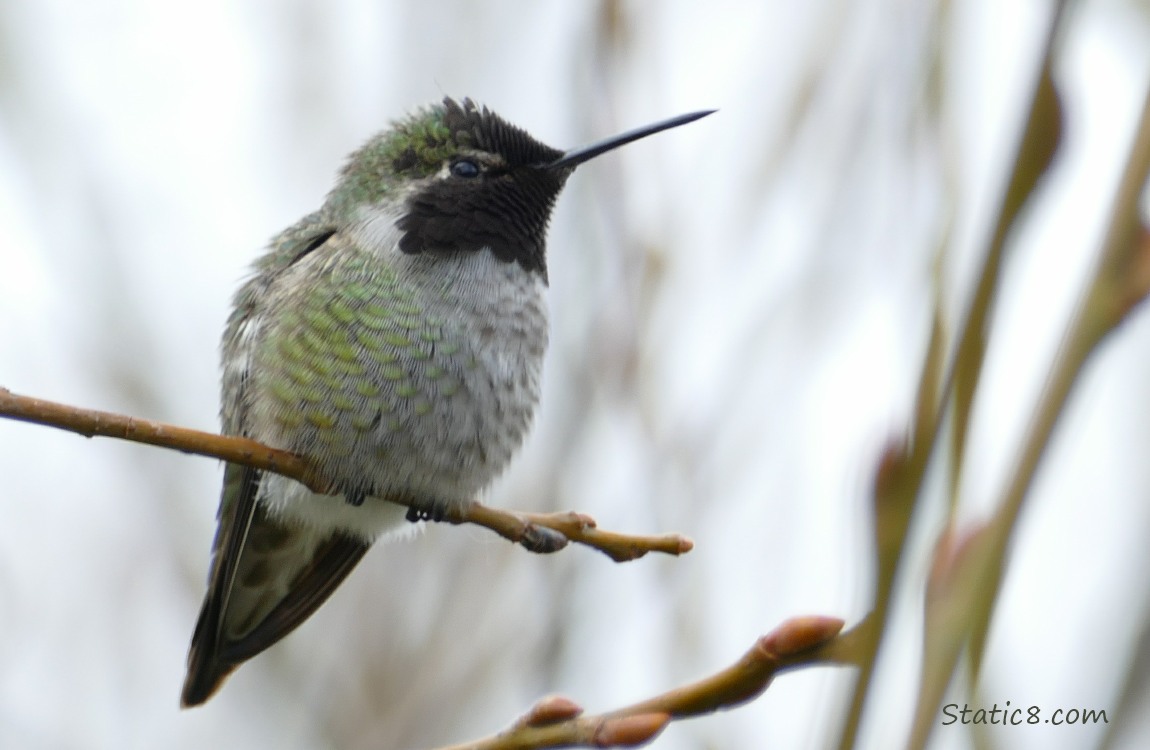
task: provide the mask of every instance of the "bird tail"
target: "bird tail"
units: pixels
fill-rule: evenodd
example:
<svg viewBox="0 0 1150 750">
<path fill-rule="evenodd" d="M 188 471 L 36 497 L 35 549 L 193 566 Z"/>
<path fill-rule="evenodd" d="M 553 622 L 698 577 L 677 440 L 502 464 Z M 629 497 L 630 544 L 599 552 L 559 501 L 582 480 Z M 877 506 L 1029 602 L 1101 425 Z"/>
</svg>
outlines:
<svg viewBox="0 0 1150 750">
<path fill-rule="evenodd" d="M 215 630 L 214 623 L 209 622 L 207 601 L 197 623 L 193 644 L 188 657 L 188 669 L 181 695 L 181 708 L 190 708 L 203 704 L 214 695 L 224 681 L 236 668 L 238 664 L 224 661 L 220 659 L 214 636 L 200 637 L 209 630 Z"/>
</svg>

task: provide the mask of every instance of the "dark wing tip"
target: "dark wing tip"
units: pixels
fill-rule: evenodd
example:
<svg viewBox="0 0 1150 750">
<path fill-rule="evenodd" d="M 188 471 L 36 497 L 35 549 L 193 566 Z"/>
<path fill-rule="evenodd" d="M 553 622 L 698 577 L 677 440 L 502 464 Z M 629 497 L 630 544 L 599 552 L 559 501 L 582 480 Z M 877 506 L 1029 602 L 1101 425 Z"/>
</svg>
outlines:
<svg viewBox="0 0 1150 750">
<path fill-rule="evenodd" d="M 221 662 L 217 659 L 208 657 L 199 658 L 199 652 L 193 651 L 190 656 L 188 673 L 182 690 L 180 705 L 185 709 L 201 705 L 208 701 L 218 690 L 225 680 L 238 665 Z"/>
<path fill-rule="evenodd" d="M 181 697 L 181 707 L 186 708 L 201 705 L 212 697 L 226 679 L 239 665 L 270 647 L 296 628 L 324 603 L 365 554 L 370 545 L 359 539 L 336 533 L 318 548 L 314 557 L 294 581 L 291 589 L 257 625 L 237 639 L 229 639 L 221 634 L 220 596 L 215 596 L 215 587 L 206 599 L 194 632 L 188 660 L 188 670 Z"/>
<path fill-rule="evenodd" d="M 205 601 L 194 631 L 188 657 L 188 668 L 181 696 L 181 708 L 191 708 L 202 704 L 211 698 L 238 664 L 221 660 L 219 652 L 218 613 L 215 598 L 209 595 Z"/>
<path fill-rule="evenodd" d="M 181 708 L 188 708 L 200 705 L 212 697 L 239 662 L 221 659 L 221 624 L 241 552 L 245 543 L 255 513 L 260 474 L 255 469 L 229 464 L 225 470 L 225 479 L 220 511 L 220 525 L 214 545 L 208 591 L 203 602 L 193 633 L 188 658 L 188 669 L 181 696 Z"/>
</svg>

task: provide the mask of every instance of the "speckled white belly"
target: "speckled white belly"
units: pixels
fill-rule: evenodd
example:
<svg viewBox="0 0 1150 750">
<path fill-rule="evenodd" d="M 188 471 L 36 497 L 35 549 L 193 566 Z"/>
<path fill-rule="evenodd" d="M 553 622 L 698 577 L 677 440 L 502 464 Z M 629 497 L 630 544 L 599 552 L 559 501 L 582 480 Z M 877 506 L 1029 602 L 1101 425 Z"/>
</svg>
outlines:
<svg viewBox="0 0 1150 750">
<path fill-rule="evenodd" d="M 444 342 L 424 353 L 430 358 L 411 371 L 417 379 L 431 364 L 437 369 L 434 383 L 426 378 L 417 383 L 426 399 L 389 398 L 378 425 L 341 448 L 338 455 L 300 433 L 292 433 L 269 419 L 252 419 L 253 437 L 300 452 L 316 460 L 327 478 L 344 486 L 360 486 L 372 489 L 361 506 L 351 505 L 340 495 L 316 495 L 292 480 L 277 476 L 265 476 L 259 498 L 277 514 L 326 535 L 335 529 L 370 540 L 397 529 L 415 527 L 404 520 L 408 508 L 381 499 L 392 493 L 415 501 L 425 509 L 466 504 L 504 470 L 528 431 L 540 394 L 542 362 L 548 338 L 544 279 L 514 263 L 502 262 L 485 250 L 446 256 L 404 255 L 395 250 L 386 260 L 402 265 L 402 278 L 409 279 L 419 305 L 444 322 Z M 380 387 L 394 387 L 394 383 L 380 378 Z"/>
</svg>

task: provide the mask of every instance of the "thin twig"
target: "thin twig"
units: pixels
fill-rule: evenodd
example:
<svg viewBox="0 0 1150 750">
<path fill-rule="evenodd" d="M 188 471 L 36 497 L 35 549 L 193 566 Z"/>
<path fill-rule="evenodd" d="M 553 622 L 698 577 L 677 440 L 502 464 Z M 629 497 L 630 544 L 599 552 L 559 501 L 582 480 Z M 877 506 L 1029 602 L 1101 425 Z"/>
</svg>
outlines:
<svg viewBox="0 0 1150 750">
<path fill-rule="evenodd" d="M 776 675 L 785 670 L 826 664 L 857 665 L 861 641 L 859 633 L 869 627 L 869 620 L 840 635 L 843 620 L 829 617 L 811 616 L 790 619 L 761 639 L 733 665 L 710 676 L 632 705 L 597 715 L 583 716 L 579 705 L 563 697 L 545 697 L 504 732 L 486 738 L 444 748 L 439 750 L 538 750 L 544 748 L 603 747 L 632 747 L 649 743 L 672 721 L 699 716 L 735 707 L 754 699 L 763 693 Z"/>
<path fill-rule="evenodd" d="M 0 417 L 52 427 L 91 437 L 110 437 L 202 455 L 283 475 L 300 482 L 316 493 L 331 492 L 331 484 L 323 479 L 305 458 L 286 451 L 278 450 L 246 438 L 214 434 L 113 413 L 82 408 L 17 394 L 0 387 Z M 554 552 L 573 542 L 599 550 L 618 562 L 636 559 L 650 552 L 678 555 L 691 551 L 694 543 L 682 535 L 634 536 L 599 530 L 591 517 L 576 513 L 534 514 L 506 511 L 475 503 L 447 515 L 443 520 L 456 524 L 468 523 L 483 526 L 537 554 Z M 404 499 L 388 497 L 390 501 L 406 506 Z"/>
</svg>

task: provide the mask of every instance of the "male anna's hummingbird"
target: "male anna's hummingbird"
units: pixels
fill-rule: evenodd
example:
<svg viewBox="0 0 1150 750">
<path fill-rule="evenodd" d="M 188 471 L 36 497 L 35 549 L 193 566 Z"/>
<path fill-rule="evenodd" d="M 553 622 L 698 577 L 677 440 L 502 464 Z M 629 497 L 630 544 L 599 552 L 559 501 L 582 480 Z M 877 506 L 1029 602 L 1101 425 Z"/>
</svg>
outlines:
<svg viewBox="0 0 1150 750">
<path fill-rule="evenodd" d="M 336 492 L 323 496 L 288 478 L 236 465 L 226 466 L 207 594 L 192 637 L 182 705 L 203 704 L 238 665 L 277 642 L 314 612 L 352 570 L 375 539 L 411 520 L 433 517 L 468 503 L 503 470 L 522 441 L 539 398 L 541 367 L 547 340 L 545 231 L 554 202 L 576 165 L 621 145 L 710 114 L 698 111 L 563 153 L 469 101 L 446 100 L 392 124 L 351 156 L 322 208 L 277 236 L 235 298 L 222 343 L 222 430 L 308 457 Z M 386 498 L 411 502 L 411 510 Z"/>
</svg>

